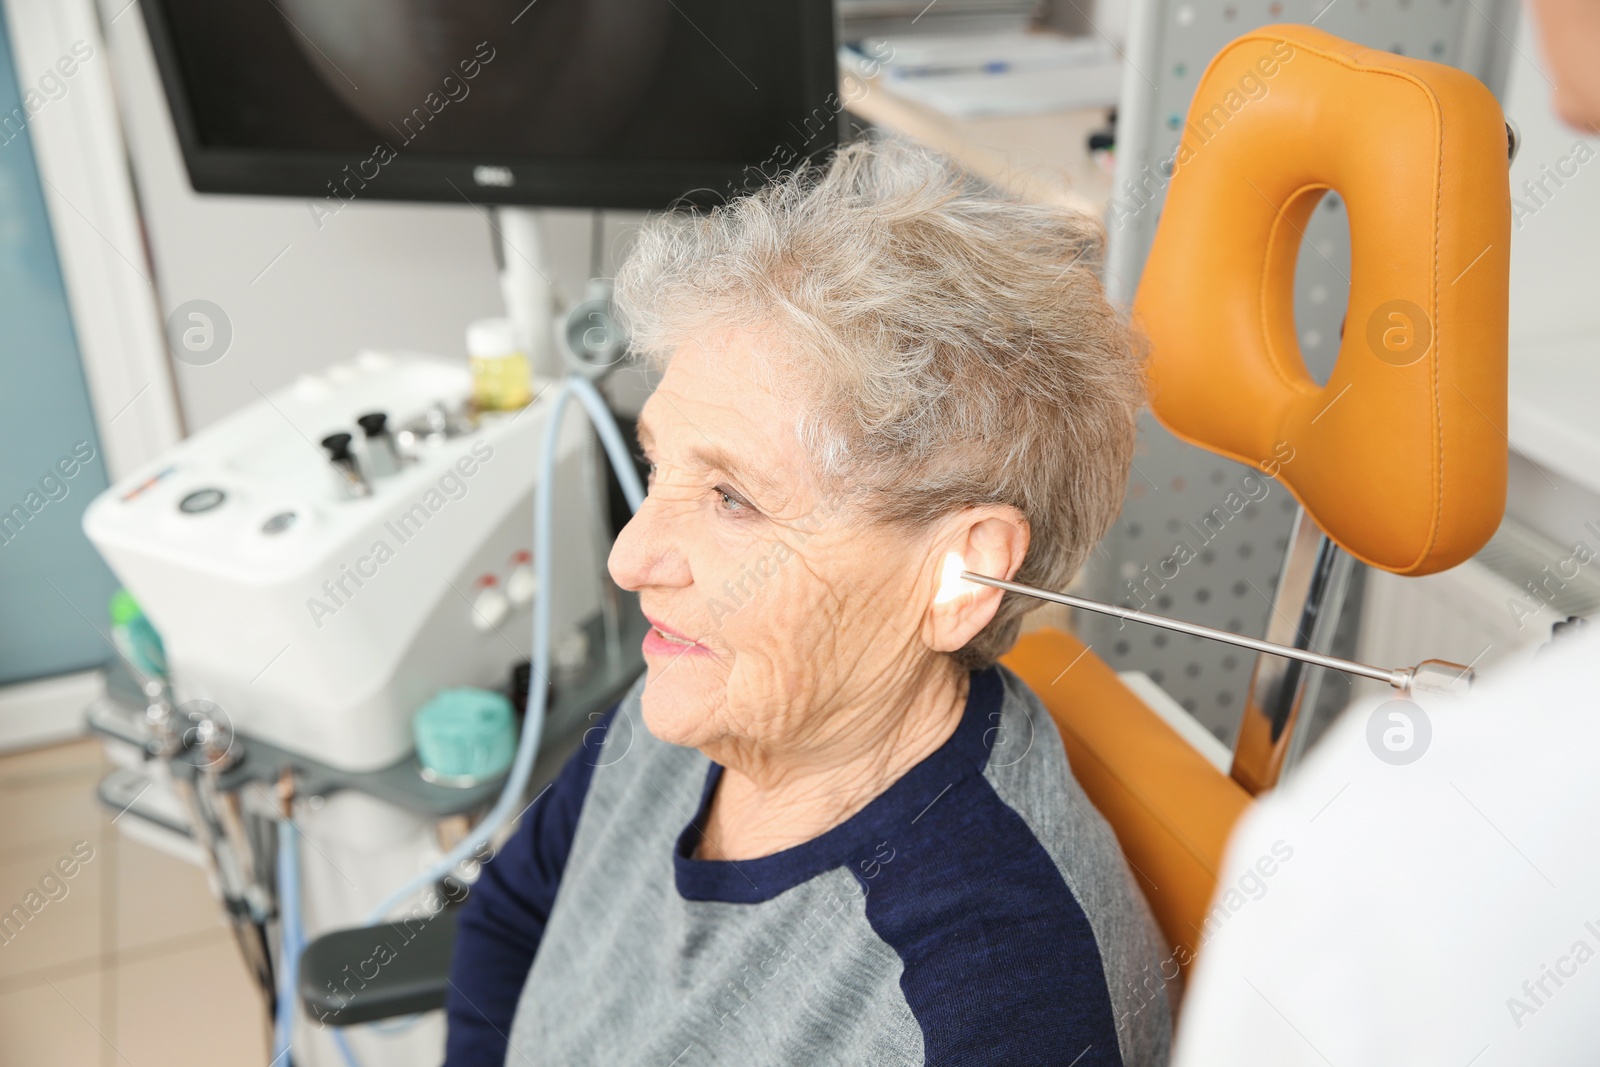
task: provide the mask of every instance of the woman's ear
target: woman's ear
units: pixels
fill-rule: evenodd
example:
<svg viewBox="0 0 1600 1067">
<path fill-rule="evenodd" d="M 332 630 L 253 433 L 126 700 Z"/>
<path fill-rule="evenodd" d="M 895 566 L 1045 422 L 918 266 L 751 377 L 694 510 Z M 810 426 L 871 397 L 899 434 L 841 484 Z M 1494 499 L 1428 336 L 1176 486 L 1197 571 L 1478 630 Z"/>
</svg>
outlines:
<svg viewBox="0 0 1600 1067">
<path fill-rule="evenodd" d="M 991 621 L 1000 606 L 1003 591 L 961 579 L 962 571 L 1009 579 L 1020 569 L 1028 548 L 1030 531 L 1026 520 L 1017 509 L 1006 506 L 985 506 L 965 510 L 933 540 L 934 553 L 930 593 L 922 633 L 925 643 L 934 651 L 953 652 L 963 647 Z"/>
</svg>

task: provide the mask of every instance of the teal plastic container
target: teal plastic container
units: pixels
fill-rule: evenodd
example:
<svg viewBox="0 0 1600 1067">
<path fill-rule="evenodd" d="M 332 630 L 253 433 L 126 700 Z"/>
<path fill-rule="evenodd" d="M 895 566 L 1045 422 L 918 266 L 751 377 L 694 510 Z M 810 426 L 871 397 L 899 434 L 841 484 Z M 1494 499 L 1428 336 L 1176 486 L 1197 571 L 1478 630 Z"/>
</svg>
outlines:
<svg viewBox="0 0 1600 1067">
<path fill-rule="evenodd" d="M 422 777 L 437 784 L 464 787 L 501 777 L 512 764 L 517 744 L 517 728 L 510 699 L 497 692 L 469 687 L 442 689 L 416 713 L 412 722 Z"/>
</svg>

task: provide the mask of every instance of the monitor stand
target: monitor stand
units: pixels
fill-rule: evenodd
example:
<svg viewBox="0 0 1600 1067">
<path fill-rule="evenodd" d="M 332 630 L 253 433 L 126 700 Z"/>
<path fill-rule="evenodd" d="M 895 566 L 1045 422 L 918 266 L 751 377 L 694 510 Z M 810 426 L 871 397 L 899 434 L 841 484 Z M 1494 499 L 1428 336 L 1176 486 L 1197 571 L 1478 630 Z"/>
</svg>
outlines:
<svg viewBox="0 0 1600 1067">
<path fill-rule="evenodd" d="M 554 336 L 557 290 L 545 254 L 540 210 L 532 207 L 501 207 L 495 209 L 493 223 L 498 239 L 501 289 L 506 309 L 535 379 L 551 380 L 562 376 L 563 365 L 555 346 Z"/>
</svg>

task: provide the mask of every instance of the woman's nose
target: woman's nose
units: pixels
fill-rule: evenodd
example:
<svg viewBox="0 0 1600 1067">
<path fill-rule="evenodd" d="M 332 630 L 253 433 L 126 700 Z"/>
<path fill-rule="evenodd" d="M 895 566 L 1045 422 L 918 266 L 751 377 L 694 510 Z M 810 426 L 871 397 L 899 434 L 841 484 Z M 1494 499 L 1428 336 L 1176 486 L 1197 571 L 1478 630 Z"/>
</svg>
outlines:
<svg viewBox="0 0 1600 1067">
<path fill-rule="evenodd" d="M 647 496 L 640 508 L 619 533 L 608 558 L 608 570 L 618 586 L 629 591 L 638 592 L 648 587 L 673 587 L 687 585 L 689 580 L 687 563 L 680 547 L 676 544 L 658 502 Z"/>
</svg>

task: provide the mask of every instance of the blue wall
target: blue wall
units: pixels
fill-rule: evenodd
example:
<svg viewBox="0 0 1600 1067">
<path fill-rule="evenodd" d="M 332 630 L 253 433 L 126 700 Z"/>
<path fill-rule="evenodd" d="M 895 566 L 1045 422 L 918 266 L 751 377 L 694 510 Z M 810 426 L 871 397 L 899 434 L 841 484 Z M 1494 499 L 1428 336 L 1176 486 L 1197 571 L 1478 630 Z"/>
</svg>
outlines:
<svg viewBox="0 0 1600 1067">
<path fill-rule="evenodd" d="M 0 685 L 101 665 L 111 658 L 106 607 L 116 581 L 82 532 L 81 517 L 88 503 L 107 486 L 107 476 L 31 141 L 20 81 L 32 89 L 46 72 L 17 72 L 7 28 L 0 17 Z"/>
</svg>

